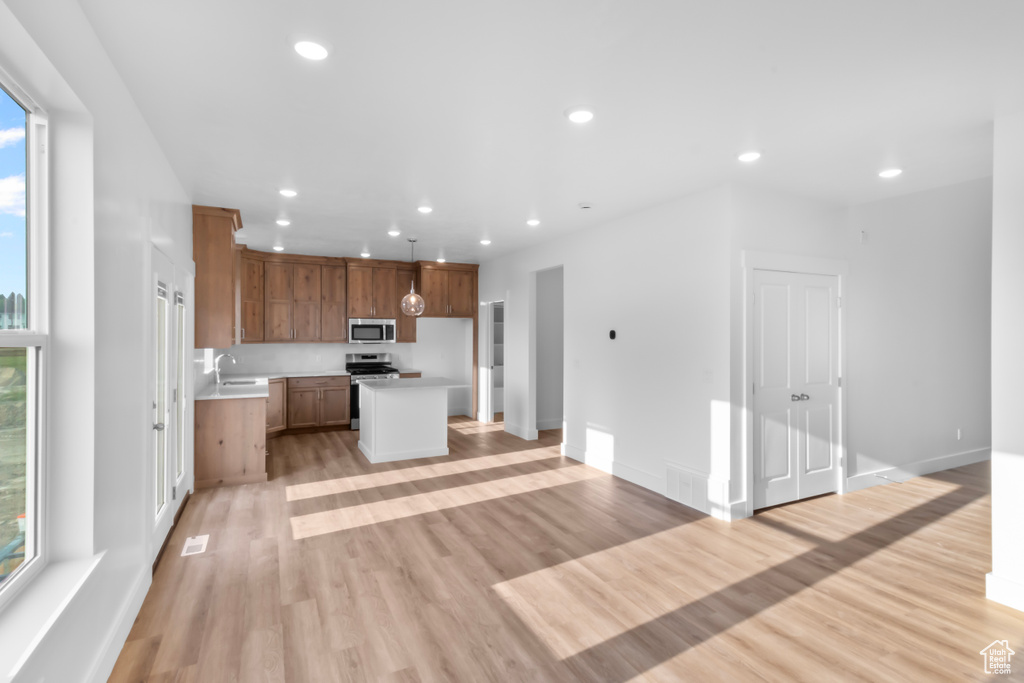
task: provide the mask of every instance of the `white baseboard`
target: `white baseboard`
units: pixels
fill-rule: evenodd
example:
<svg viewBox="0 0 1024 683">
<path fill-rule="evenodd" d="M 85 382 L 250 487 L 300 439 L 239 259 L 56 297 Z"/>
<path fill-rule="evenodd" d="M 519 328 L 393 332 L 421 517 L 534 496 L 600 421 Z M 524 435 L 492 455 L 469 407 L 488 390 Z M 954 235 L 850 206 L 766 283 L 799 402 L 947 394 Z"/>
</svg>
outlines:
<svg viewBox="0 0 1024 683">
<path fill-rule="evenodd" d="M 556 418 L 554 419 L 538 419 L 537 424 L 537 430 L 544 430 L 561 429 L 563 425 L 563 418 Z"/>
<path fill-rule="evenodd" d="M 1024 584 L 998 576 L 993 573 L 986 574 L 986 597 L 989 599 L 1017 610 L 1024 611 Z"/>
<path fill-rule="evenodd" d="M 151 584 L 151 568 L 143 566 L 138 574 L 127 599 L 118 615 L 116 623 L 110 631 L 86 680 L 99 683 L 108 679 L 121 652 L 136 618 L 140 611 Z"/>
<path fill-rule="evenodd" d="M 505 424 L 505 431 L 527 441 L 534 441 L 538 439 L 538 434 L 537 430 L 528 431 L 523 427 L 519 425 L 507 422 Z"/>
<path fill-rule="evenodd" d="M 988 460 L 991 454 L 991 448 L 986 448 L 962 452 L 914 462 L 869 473 L 860 474 L 847 478 L 847 485 L 846 492 L 851 492 L 877 485 L 899 482 L 915 477 Z"/>
</svg>

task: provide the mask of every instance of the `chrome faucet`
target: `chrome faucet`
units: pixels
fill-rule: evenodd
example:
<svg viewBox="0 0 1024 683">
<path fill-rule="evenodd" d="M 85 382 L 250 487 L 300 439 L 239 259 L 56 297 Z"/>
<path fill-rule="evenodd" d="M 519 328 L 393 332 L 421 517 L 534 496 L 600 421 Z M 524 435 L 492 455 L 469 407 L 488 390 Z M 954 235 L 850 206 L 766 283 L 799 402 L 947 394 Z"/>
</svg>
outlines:
<svg viewBox="0 0 1024 683">
<path fill-rule="evenodd" d="M 226 357 L 231 359 L 232 365 L 236 363 L 235 357 L 229 353 L 224 353 L 217 356 L 214 363 L 215 367 L 216 387 L 218 392 L 221 383 L 220 378 L 220 369 L 219 365 L 222 358 Z"/>
</svg>

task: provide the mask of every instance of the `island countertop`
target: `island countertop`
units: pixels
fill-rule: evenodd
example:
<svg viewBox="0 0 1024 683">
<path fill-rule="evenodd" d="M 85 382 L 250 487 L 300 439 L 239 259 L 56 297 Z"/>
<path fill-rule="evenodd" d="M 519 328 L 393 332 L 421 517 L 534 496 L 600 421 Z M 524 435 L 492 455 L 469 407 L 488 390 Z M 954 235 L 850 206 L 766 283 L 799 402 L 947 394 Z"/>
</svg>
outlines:
<svg viewBox="0 0 1024 683">
<path fill-rule="evenodd" d="M 380 391 L 406 389 L 455 388 L 463 388 L 471 385 L 444 377 L 429 377 L 427 378 L 406 378 L 375 380 L 366 380 L 361 382 L 361 386 L 370 391 Z"/>
</svg>

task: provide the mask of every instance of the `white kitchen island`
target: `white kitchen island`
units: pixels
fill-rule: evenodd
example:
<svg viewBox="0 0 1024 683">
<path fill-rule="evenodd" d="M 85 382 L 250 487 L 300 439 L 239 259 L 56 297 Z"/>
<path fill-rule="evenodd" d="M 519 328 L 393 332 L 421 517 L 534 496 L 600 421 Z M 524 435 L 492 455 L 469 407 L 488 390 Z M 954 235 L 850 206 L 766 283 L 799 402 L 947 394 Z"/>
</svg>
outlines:
<svg viewBox="0 0 1024 683">
<path fill-rule="evenodd" d="M 448 390 L 456 388 L 465 388 L 467 384 L 441 377 L 437 378 L 409 378 L 362 381 L 359 389 L 360 425 L 358 447 L 371 463 L 378 463 L 450 454 L 447 442 Z"/>
</svg>

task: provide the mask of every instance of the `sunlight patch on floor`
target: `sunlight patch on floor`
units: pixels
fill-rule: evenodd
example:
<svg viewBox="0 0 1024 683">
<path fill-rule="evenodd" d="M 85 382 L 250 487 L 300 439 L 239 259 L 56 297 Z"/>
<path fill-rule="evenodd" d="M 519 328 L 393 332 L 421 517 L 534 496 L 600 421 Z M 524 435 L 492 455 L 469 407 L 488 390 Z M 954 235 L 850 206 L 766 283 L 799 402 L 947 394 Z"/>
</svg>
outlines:
<svg viewBox="0 0 1024 683">
<path fill-rule="evenodd" d="M 296 540 L 404 518 L 531 492 L 553 487 L 610 476 L 593 468 L 580 466 L 572 466 L 536 473 L 504 478 L 437 491 L 427 492 L 390 500 L 386 500 L 299 516 L 291 518 L 292 534 Z"/>
<path fill-rule="evenodd" d="M 504 431 L 504 423 L 487 423 L 471 422 L 469 423 L 449 424 L 449 428 L 457 431 L 461 434 L 469 435 L 472 434 L 481 434 L 495 432 L 500 432 Z"/>
<path fill-rule="evenodd" d="M 286 498 L 289 502 L 322 496 L 406 483 L 432 478 L 455 475 L 498 467 L 508 466 L 559 458 L 558 454 L 552 454 L 549 450 L 541 448 L 511 453 L 462 459 L 409 468 L 391 470 L 308 483 L 286 486 Z"/>
</svg>

